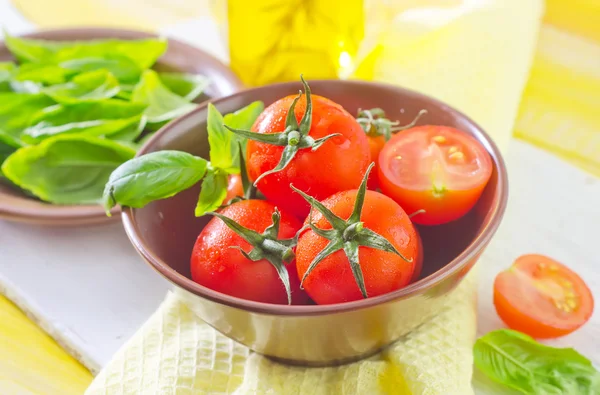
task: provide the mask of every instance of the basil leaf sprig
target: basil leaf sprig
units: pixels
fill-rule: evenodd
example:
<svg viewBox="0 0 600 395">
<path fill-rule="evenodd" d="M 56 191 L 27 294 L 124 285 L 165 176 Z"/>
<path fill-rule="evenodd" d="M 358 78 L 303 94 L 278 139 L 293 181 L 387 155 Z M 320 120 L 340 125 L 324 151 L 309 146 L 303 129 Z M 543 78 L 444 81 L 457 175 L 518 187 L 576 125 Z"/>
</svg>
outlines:
<svg viewBox="0 0 600 395">
<path fill-rule="evenodd" d="M 152 201 L 168 198 L 202 181 L 201 190 L 195 212 L 197 217 L 220 208 L 226 196 L 229 175 L 240 173 L 240 163 L 244 161 L 240 156 L 239 139 L 223 125 L 228 124 L 250 128 L 264 108 L 264 104 L 258 101 L 223 117 L 213 104 L 208 104 L 207 130 L 210 147 L 210 161 L 184 152 L 168 150 L 151 153 L 129 160 L 117 168 L 111 175 L 104 189 L 103 202 L 107 215 L 110 215 L 110 209 L 116 205 L 140 208 Z"/>
<path fill-rule="evenodd" d="M 600 394 L 600 373 L 595 369 L 590 361 L 572 348 L 555 348 L 538 343 L 533 338 L 516 331 L 504 329 L 488 333 L 477 340 L 474 347 L 474 362 L 479 370 L 495 381 L 521 393 L 535 395 L 558 395 L 577 394 L 596 395 Z"/>
</svg>

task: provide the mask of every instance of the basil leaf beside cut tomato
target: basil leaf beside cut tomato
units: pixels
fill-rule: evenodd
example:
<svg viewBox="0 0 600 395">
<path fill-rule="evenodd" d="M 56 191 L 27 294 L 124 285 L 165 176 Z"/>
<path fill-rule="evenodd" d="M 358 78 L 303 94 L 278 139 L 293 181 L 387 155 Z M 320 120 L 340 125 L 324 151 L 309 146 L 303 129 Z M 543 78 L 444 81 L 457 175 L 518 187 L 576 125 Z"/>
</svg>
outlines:
<svg viewBox="0 0 600 395">
<path fill-rule="evenodd" d="M 117 204 L 136 208 L 140 208 L 152 201 L 168 198 L 192 186 L 202 179 L 205 174 L 207 166 L 207 160 L 181 151 L 170 151 L 166 150 L 147 154 L 128 161 L 120 165 L 110 176 L 103 191 L 103 202 L 107 215 L 111 215 L 109 210 Z"/>
<path fill-rule="evenodd" d="M 505 329 L 488 333 L 477 340 L 474 347 L 474 362 L 479 369 L 493 380 L 508 387 L 526 394 L 541 395 L 583 394 L 596 395 L 600 394 L 600 373 L 594 368 L 589 360 L 571 348 L 554 348 L 538 343 L 530 337 L 519 332 Z"/>
<path fill-rule="evenodd" d="M 91 204 L 98 203 L 101 199 L 104 186 L 112 171 L 125 161 L 132 158 L 135 154 L 135 150 L 112 141 L 93 137 L 78 135 L 65 135 L 46 140 L 40 144 L 21 148 L 8 157 L 2 166 L 2 173 L 12 182 L 21 188 L 29 191 L 41 199 L 55 204 Z"/>
</svg>

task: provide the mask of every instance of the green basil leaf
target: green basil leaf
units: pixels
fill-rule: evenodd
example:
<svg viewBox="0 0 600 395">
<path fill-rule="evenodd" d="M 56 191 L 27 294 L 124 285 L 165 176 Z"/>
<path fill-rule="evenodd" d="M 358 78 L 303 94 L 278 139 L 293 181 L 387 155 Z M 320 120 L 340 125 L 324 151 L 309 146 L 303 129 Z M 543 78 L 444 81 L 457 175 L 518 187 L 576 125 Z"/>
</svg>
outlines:
<svg viewBox="0 0 600 395">
<path fill-rule="evenodd" d="M 109 72 L 105 70 L 96 70 L 78 75 L 69 82 L 63 84 L 51 86 L 41 91 L 57 102 L 69 104 L 85 101 L 98 101 L 113 97 L 118 93 L 120 89 L 118 80 Z"/>
<path fill-rule="evenodd" d="M 4 41 L 7 47 L 15 58 L 21 62 L 40 62 L 53 56 L 53 54 L 59 50 L 65 43 L 42 40 L 18 38 L 10 35 L 5 31 L 4 34 Z"/>
<path fill-rule="evenodd" d="M 67 81 L 79 72 L 78 70 L 69 70 L 58 65 L 50 63 L 27 63 L 20 66 L 13 74 L 13 79 L 16 81 L 29 81 L 40 84 L 48 85 L 61 84 Z"/>
<path fill-rule="evenodd" d="M 19 38 L 11 36 L 5 33 L 5 43 L 14 56 L 22 62 L 45 62 L 50 61 L 57 63 L 68 60 L 87 58 L 109 58 L 115 55 L 128 58 L 141 69 L 149 69 L 166 50 L 167 46 L 167 40 L 162 38 L 158 39 L 125 40 L 113 39 L 78 41 L 55 41 Z"/>
<path fill-rule="evenodd" d="M 39 142 L 47 138 L 61 134 L 81 133 L 92 136 L 105 136 L 109 138 L 116 134 L 127 135 L 131 139 L 136 138 L 141 132 L 144 120 L 143 113 L 145 106 L 137 103 L 130 103 L 119 100 L 108 99 L 100 102 L 84 102 L 69 104 L 62 104 L 51 106 L 37 113 L 31 120 L 31 126 L 25 129 L 22 135 L 23 141 L 32 144 Z"/>
<path fill-rule="evenodd" d="M 208 103 L 207 126 L 207 131 L 210 148 L 210 160 L 213 167 L 218 168 L 230 173 L 239 171 L 236 165 L 238 154 L 237 140 L 234 134 L 224 127 L 224 120 L 221 114 L 212 103 Z"/>
<path fill-rule="evenodd" d="M 228 176 L 227 174 L 210 168 L 201 184 L 201 189 L 198 202 L 195 211 L 195 216 L 199 217 L 204 215 L 209 212 L 214 211 L 220 207 L 226 197 L 227 193 Z"/>
<path fill-rule="evenodd" d="M 251 129 L 251 128 L 258 117 L 264 110 L 264 103 L 261 101 L 256 101 L 232 113 L 226 114 L 224 117 L 224 123 L 228 126 L 235 129 L 240 129 L 247 130 Z"/>
<path fill-rule="evenodd" d="M 15 64 L 11 62 L 0 62 L 0 92 L 9 92 L 12 90 L 10 86 L 10 82 L 13 73 L 16 68 Z"/>
<path fill-rule="evenodd" d="M 41 84 L 35 83 L 31 81 L 19 81 L 15 79 L 18 69 L 14 63 L 8 62 L 0 62 L 0 92 L 39 93 L 41 89 Z"/>
<path fill-rule="evenodd" d="M 103 203 L 108 215 L 110 215 L 110 209 L 116 205 L 140 208 L 153 201 L 170 197 L 194 185 L 204 176 L 207 166 L 207 160 L 181 151 L 170 151 L 166 150 L 150 153 L 125 162 L 112 173 L 104 189 L 103 198 Z"/>
<path fill-rule="evenodd" d="M 20 187 L 31 192 L 42 200 L 57 204 L 93 204 L 101 201 L 103 189 L 112 171 L 135 155 L 135 150 L 112 141 L 104 139 L 80 135 L 66 135 L 46 140 L 38 145 L 23 147 L 8 157 L 2 166 L 2 171 L 9 180 Z"/>
<path fill-rule="evenodd" d="M 6 159 L 13 153 L 16 151 L 16 148 L 2 141 L 1 136 L 0 139 L 0 167 Z"/>
<path fill-rule="evenodd" d="M 120 86 L 120 90 L 116 97 L 125 100 L 130 101 L 132 97 L 132 93 L 135 87 L 135 85 L 131 84 L 123 84 L 123 82 Z"/>
<path fill-rule="evenodd" d="M 235 129 L 250 130 L 257 118 L 264 111 L 264 103 L 261 101 L 256 101 L 246 106 L 233 113 L 226 114 L 224 117 L 224 123 L 228 126 Z M 245 152 L 247 139 L 237 136 L 236 135 L 237 140 L 242 144 L 242 152 Z M 236 162 L 236 166 L 239 166 L 239 154 Z"/>
<path fill-rule="evenodd" d="M 10 134 L 0 130 L 0 144 L 3 144 L 7 146 L 12 147 L 15 149 L 22 147 L 24 144 L 19 138 L 15 137 Z"/>
<path fill-rule="evenodd" d="M 172 92 L 162 84 L 156 72 L 152 70 L 148 70 L 143 73 L 139 83 L 136 86 L 132 94 L 132 101 L 138 103 L 142 103 L 148 106 L 145 112 L 149 124 L 163 124 L 173 119 L 181 116 L 195 109 L 197 106 Z"/>
<path fill-rule="evenodd" d="M 53 101 L 44 95 L 37 95 L 9 92 L 11 93 L 0 93 L 0 135 L 4 136 L 3 140 L 9 139 L 14 142 L 13 146 L 20 146 L 23 144 L 20 141 L 22 132 L 29 124 L 34 115 L 45 108 L 53 105 Z"/>
<path fill-rule="evenodd" d="M 36 94 L 41 93 L 43 86 L 42 84 L 31 81 L 25 81 L 11 80 L 10 83 L 10 87 L 13 92 L 19 93 L 23 93 Z"/>
<path fill-rule="evenodd" d="M 136 83 L 139 79 L 143 69 L 130 59 L 124 56 L 107 54 L 105 57 L 92 57 L 68 60 L 60 62 L 57 67 L 64 70 L 69 75 L 93 71 L 103 69 L 108 71 L 116 77 L 120 82 L 127 83 Z"/>
<path fill-rule="evenodd" d="M 504 329 L 491 332 L 483 336 L 476 341 L 474 348 L 474 362 L 479 369 L 493 380 L 508 387 L 526 394 L 591 394 L 600 394 L 600 373 L 596 371 L 589 360 L 571 348 L 555 348 L 538 343 L 530 337 L 518 332 Z"/>
<path fill-rule="evenodd" d="M 3 77 L 5 78 L 10 77 L 11 74 L 17 66 L 12 62 L 0 62 L 0 79 L 1 81 Z"/>
<path fill-rule="evenodd" d="M 138 66 L 142 70 L 152 67 L 155 63 L 165 52 L 168 44 L 166 39 L 161 38 L 159 39 L 123 40 L 112 39 L 72 42 L 64 46 L 54 53 L 53 59 L 58 62 L 75 59 L 92 58 L 109 58 L 112 56 L 120 56 L 128 58 Z"/>
<path fill-rule="evenodd" d="M 184 73 L 170 72 L 161 72 L 159 75 L 161 82 L 171 91 L 189 101 L 192 101 L 199 97 L 209 84 L 211 80 L 201 75 Z"/>
</svg>

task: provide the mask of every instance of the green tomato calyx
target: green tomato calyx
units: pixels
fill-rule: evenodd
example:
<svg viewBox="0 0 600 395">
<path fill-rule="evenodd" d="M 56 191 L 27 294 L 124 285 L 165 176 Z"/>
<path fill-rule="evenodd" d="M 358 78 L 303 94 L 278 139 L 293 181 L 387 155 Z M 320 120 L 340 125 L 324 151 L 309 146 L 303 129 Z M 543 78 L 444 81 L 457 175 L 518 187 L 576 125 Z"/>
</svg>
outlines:
<svg viewBox="0 0 600 395">
<path fill-rule="evenodd" d="M 248 130 L 236 129 L 223 125 L 228 129 L 237 135 L 245 138 L 263 143 L 285 147 L 282 153 L 280 160 L 276 166 L 272 169 L 263 173 L 255 180 L 254 185 L 257 185 L 260 180 L 266 176 L 280 171 L 286 168 L 300 150 L 309 148 L 314 151 L 321 147 L 328 139 L 342 134 L 334 133 L 318 139 L 314 139 L 308 135 L 311 129 L 312 117 L 312 106 L 311 91 L 309 86 L 301 75 L 301 80 L 304 86 L 306 98 L 306 110 L 299 124 L 296 119 L 295 112 L 296 105 L 302 94 L 302 90 L 293 100 L 287 113 L 285 130 L 281 132 L 264 134 L 253 132 Z"/>
<path fill-rule="evenodd" d="M 396 254 L 408 262 L 412 262 L 412 258 L 406 258 L 384 237 L 364 226 L 360 219 L 365 199 L 368 176 L 375 163 L 371 163 L 367 170 L 356 195 L 354 207 L 350 217 L 346 220 L 339 217 L 319 201 L 291 185 L 292 189 L 301 195 L 311 206 L 311 215 L 309 219 L 309 226 L 314 233 L 329 240 L 327 246 L 317 254 L 309 266 L 301 281 L 301 286 L 317 265 L 323 261 L 326 257 L 339 250 L 343 250 L 349 262 L 354 277 L 363 297 L 368 297 L 362 271 L 359 260 L 359 247 L 368 247 Z M 333 228 L 326 230 L 316 227 L 312 220 L 312 209 L 318 210 Z"/>
<path fill-rule="evenodd" d="M 206 213 L 221 219 L 230 229 L 241 237 L 253 247 L 249 252 L 244 251 L 240 246 L 232 246 L 228 248 L 238 249 L 244 257 L 254 262 L 265 259 L 275 268 L 284 286 L 288 300 L 288 304 L 291 304 L 291 292 L 289 274 L 285 265 L 295 259 L 295 254 L 293 250 L 297 243 L 298 236 L 303 230 L 302 228 L 293 239 L 278 239 L 278 237 L 281 215 L 276 207 L 272 215 L 272 224 L 265 229 L 263 233 L 259 233 L 243 226 L 234 220 L 219 213 L 215 212 Z"/>
</svg>

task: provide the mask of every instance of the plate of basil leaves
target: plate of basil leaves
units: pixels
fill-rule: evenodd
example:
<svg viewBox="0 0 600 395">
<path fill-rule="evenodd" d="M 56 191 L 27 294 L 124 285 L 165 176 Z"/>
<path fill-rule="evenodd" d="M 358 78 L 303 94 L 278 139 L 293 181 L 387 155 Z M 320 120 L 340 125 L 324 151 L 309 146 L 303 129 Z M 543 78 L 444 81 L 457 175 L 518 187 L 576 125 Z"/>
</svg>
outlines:
<svg viewBox="0 0 600 395">
<path fill-rule="evenodd" d="M 229 95 L 242 88 L 241 82 L 229 68 L 205 52 L 181 42 L 142 32 L 99 28 L 84 28 L 44 31 L 17 37 L 4 32 L 4 42 L 0 44 L 0 219 L 50 225 L 85 225 L 110 221 L 99 203 L 106 182 L 112 171 L 122 163 L 133 157 L 144 142 L 165 124 L 191 111 L 201 102 Z"/>
</svg>

